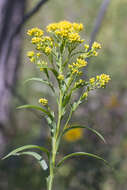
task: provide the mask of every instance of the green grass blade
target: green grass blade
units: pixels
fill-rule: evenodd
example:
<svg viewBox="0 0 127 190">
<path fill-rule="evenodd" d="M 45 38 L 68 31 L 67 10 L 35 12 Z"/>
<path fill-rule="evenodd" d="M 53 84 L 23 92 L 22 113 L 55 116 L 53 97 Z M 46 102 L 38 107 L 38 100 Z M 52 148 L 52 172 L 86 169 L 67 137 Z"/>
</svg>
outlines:
<svg viewBox="0 0 127 190">
<path fill-rule="evenodd" d="M 94 158 L 102 161 L 106 164 L 109 165 L 107 161 L 100 157 L 94 154 L 89 153 L 85 152 L 74 152 L 76 153 L 72 153 L 68 155 L 67 155 L 60 160 L 57 165 L 57 167 L 61 166 L 64 162 L 65 161 L 70 158 L 78 156 L 86 156 Z"/>
<path fill-rule="evenodd" d="M 25 155 L 29 155 L 34 157 L 38 162 L 42 168 L 43 170 L 47 170 L 48 168 L 48 166 L 45 160 L 41 158 L 43 157 L 39 154 L 35 152 L 28 151 L 26 152 L 16 153 L 15 156 Z"/>
<path fill-rule="evenodd" d="M 58 80 L 57 77 L 58 77 L 58 73 L 56 69 L 46 66 L 40 68 L 45 69 L 46 69 L 52 72 L 57 80 Z"/>
<path fill-rule="evenodd" d="M 11 156 L 13 156 L 17 154 L 18 153 L 19 153 L 24 150 L 31 149 L 38 149 L 46 153 L 49 159 L 49 151 L 45 148 L 41 146 L 33 145 L 26 145 L 21 147 L 20 147 L 12 151 L 4 157 L 1 159 L 3 160 Z"/>
<path fill-rule="evenodd" d="M 48 81 L 43 80 L 40 78 L 39 78 L 34 77 L 30 78 L 24 81 L 24 84 L 28 83 L 30 81 L 34 81 L 43 83 L 48 85 Z"/>
<path fill-rule="evenodd" d="M 68 128 L 67 128 L 63 131 L 63 135 L 69 131 L 70 130 L 78 128 L 85 128 L 92 132 L 96 135 L 105 143 L 106 143 L 106 141 L 102 135 L 97 131 L 96 130 L 86 126 L 77 125 L 73 125 L 71 126 Z"/>
<path fill-rule="evenodd" d="M 32 77 L 34 78 L 30 78 L 24 81 L 24 84 L 29 83 L 27 82 L 33 81 L 40 82 L 47 85 L 51 88 L 54 93 L 55 91 L 53 85 L 51 84 L 47 81 L 40 78 Z"/>
<path fill-rule="evenodd" d="M 41 111 L 46 114 L 51 118 L 53 119 L 52 114 L 51 116 L 50 112 L 46 111 L 46 110 L 39 106 L 28 104 L 25 105 L 19 106 L 18 105 L 17 109 L 23 109 L 28 108 L 35 109 Z"/>
</svg>

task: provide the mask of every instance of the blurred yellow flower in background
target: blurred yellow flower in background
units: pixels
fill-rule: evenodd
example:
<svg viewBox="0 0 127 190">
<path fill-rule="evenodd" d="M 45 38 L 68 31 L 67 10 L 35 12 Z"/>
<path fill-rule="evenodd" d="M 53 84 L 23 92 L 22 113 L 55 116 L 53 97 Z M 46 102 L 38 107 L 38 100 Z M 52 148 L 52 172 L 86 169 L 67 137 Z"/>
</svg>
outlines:
<svg viewBox="0 0 127 190">
<path fill-rule="evenodd" d="M 81 139 L 82 137 L 83 139 L 83 129 L 81 128 L 75 128 L 77 129 L 72 129 L 67 132 L 64 136 L 64 140 L 68 141 L 69 142 L 73 142 Z"/>
</svg>

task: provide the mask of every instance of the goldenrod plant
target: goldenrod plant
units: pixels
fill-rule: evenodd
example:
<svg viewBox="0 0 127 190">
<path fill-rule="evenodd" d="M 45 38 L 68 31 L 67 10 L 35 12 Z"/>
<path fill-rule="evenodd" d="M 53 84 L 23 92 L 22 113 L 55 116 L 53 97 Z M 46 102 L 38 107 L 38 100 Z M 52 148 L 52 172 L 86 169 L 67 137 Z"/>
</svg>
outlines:
<svg viewBox="0 0 127 190">
<path fill-rule="evenodd" d="M 29 51 L 27 54 L 29 61 L 35 65 L 39 69 L 42 74 L 42 78 L 31 78 L 25 81 L 27 82 L 32 81 L 37 81 L 43 84 L 48 85 L 50 89 L 54 95 L 54 99 L 56 99 L 57 109 L 58 107 L 57 113 L 52 109 L 48 101 L 45 97 L 41 97 L 38 101 L 38 105 L 24 105 L 17 108 L 30 108 L 35 109 L 40 111 L 46 119 L 49 129 L 51 137 L 51 146 L 50 150 L 44 147 L 36 145 L 27 145 L 14 150 L 2 159 L 8 158 L 10 156 L 31 155 L 36 159 L 44 171 L 48 170 L 47 185 L 47 190 L 53 190 L 53 183 L 55 175 L 59 167 L 68 159 L 78 156 L 83 156 L 84 158 L 87 156 L 95 158 L 103 161 L 106 163 L 108 162 L 101 157 L 94 154 L 85 152 L 74 152 L 64 156 L 64 157 L 59 160 L 58 159 L 60 143 L 63 136 L 71 141 L 75 138 L 73 132 L 75 131 L 77 139 L 81 137 L 81 129 L 85 128 L 86 129 L 98 136 L 101 140 L 105 142 L 104 137 L 98 132 L 94 129 L 87 126 L 83 126 L 79 124 L 74 124 L 70 122 L 72 116 L 79 106 L 81 104 L 87 101 L 90 91 L 100 88 L 104 88 L 110 80 L 110 76 L 106 74 L 98 75 L 87 80 L 83 80 L 83 69 L 88 65 L 87 60 L 92 57 L 98 55 L 98 51 L 101 47 L 100 43 L 94 42 L 91 48 L 85 42 L 79 34 L 83 29 L 83 24 L 79 23 L 72 23 L 68 21 L 61 21 L 61 22 L 49 24 L 46 29 L 49 36 L 44 35 L 44 31 L 38 28 L 33 28 L 27 31 L 27 35 L 31 38 L 31 42 L 34 47 L 34 51 Z M 82 88 L 82 92 L 77 99 L 72 98 L 76 91 L 77 91 Z M 33 151 L 28 151 L 31 149 L 38 149 L 42 151 L 42 156 L 38 153 Z M 50 73 L 52 73 L 56 81 L 55 86 L 52 81 Z M 47 160 L 43 160 L 43 154 L 46 154 Z"/>
</svg>

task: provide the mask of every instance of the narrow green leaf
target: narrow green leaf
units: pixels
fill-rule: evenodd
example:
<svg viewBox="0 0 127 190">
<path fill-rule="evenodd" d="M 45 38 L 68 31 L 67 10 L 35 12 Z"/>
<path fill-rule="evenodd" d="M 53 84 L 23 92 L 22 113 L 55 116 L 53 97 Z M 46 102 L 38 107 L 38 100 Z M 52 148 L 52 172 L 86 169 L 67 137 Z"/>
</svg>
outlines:
<svg viewBox="0 0 127 190">
<path fill-rule="evenodd" d="M 77 109 L 78 105 L 77 101 L 76 103 L 75 101 L 72 106 L 72 110 L 73 112 Z"/>
<path fill-rule="evenodd" d="M 47 68 L 46 69 L 45 67 L 44 72 L 48 79 L 49 79 L 49 76 Z"/>
<path fill-rule="evenodd" d="M 40 68 L 45 69 L 47 69 L 47 71 L 51 71 L 55 77 L 58 83 L 58 84 L 60 88 L 60 84 L 58 79 L 58 75 L 59 75 L 56 69 L 46 66 Z"/>
<path fill-rule="evenodd" d="M 12 151 L 4 157 L 3 156 L 2 160 L 14 155 L 24 150 L 29 149 L 38 149 L 46 153 L 49 159 L 49 151 L 45 148 L 41 146 L 35 145 L 26 145 L 21 147 L 20 147 Z"/>
<path fill-rule="evenodd" d="M 40 78 L 33 77 L 28 79 L 27 78 L 24 82 L 24 84 L 25 84 L 30 81 L 35 81 L 43 83 L 48 84 L 48 81 L 43 80 Z"/>
<path fill-rule="evenodd" d="M 96 135 L 105 143 L 106 143 L 106 142 L 103 136 L 98 132 L 96 130 L 86 126 L 74 125 L 70 126 L 69 128 L 67 128 L 63 131 L 63 135 L 62 136 L 70 130 L 78 128 L 85 128 L 92 132 Z"/>
<path fill-rule="evenodd" d="M 82 102 L 80 99 L 78 101 L 73 103 L 72 108 L 73 113 L 74 112 Z"/>
<path fill-rule="evenodd" d="M 40 68 L 45 69 L 46 69 L 52 72 L 58 81 L 57 76 L 58 78 L 58 74 L 57 70 L 56 70 L 53 68 L 46 66 Z"/>
<path fill-rule="evenodd" d="M 39 106 L 27 104 L 25 105 L 24 105 L 17 107 L 17 109 L 21 109 L 28 108 L 39 110 L 46 114 L 53 119 L 52 114 L 51 116 L 50 112 L 46 111 L 46 110 Z"/>
<path fill-rule="evenodd" d="M 56 128 L 56 122 L 49 117 L 46 118 L 46 119 L 49 127 L 52 133 Z"/>
<path fill-rule="evenodd" d="M 86 156 L 91 157 L 96 159 L 101 160 L 106 164 L 109 165 L 107 161 L 100 157 L 94 154 L 89 153 L 85 152 L 74 152 L 76 153 L 72 153 L 68 155 L 67 155 L 60 160 L 57 165 L 57 167 L 61 166 L 65 160 L 66 160 L 73 157 L 80 156 Z"/>
<path fill-rule="evenodd" d="M 47 81 L 40 78 L 38 78 L 32 77 L 34 78 L 30 78 L 26 80 L 25 80 L 24 84 L 25 84 L 30 81 L 35 81 L 40 82 L 47 85 L 51 88 L 54 93 L 55 91 L 53 85 Z"/>
<path fill-rule="evenodd" d="M 69 103 L 71 96 L 72 93 L 70 93 L 66 95 L 63 101 L 62 106 L 64 107 Z"/>
<path fill-rule="evenodd" d="M 42 168 L 43 170 L 47 170 L 48 168 L 48 166 L 45 160 L 41 158 L 43 157 L 39 154 L 35 152 L 28 151 L 26 152 L 17 153 L 13 156 L 27 155 L 30 155 L 34 157 L 38 162 Z"/>
</svg>

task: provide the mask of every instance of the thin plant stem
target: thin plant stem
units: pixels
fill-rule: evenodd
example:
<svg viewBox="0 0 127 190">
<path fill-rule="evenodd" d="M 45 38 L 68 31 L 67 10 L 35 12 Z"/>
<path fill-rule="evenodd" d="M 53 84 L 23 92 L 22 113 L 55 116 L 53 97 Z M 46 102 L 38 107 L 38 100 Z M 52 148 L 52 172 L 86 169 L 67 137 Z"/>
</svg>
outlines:
<svg viewBox="0 0 127 190">
<path fill-rule="evenodd" d="M 69 114 L 68 118 L 64 126 L 63 131 L 65 130 L 72 116 L 73 110 L 72 112 L 72 108 Z"/>
<path fill-rule="evenodd" d="M 49 172 L 50 172 L 47 180 L 47 190 L 52 190 L 53 185 L 54 175 L 55 167 L 56 155 L 58 148 L 59 144 L 58 142 L 58 138 L 60 130 L 61 121 L 62 113 L 62 96 L 63 96 L 61 91 L 60 89 L 59 95 L 58 110 L 58 118 L 56 130 L 54 133 L 54 137 L 52 139 L 52 152 L 50 157 Z"/>
</svg>

